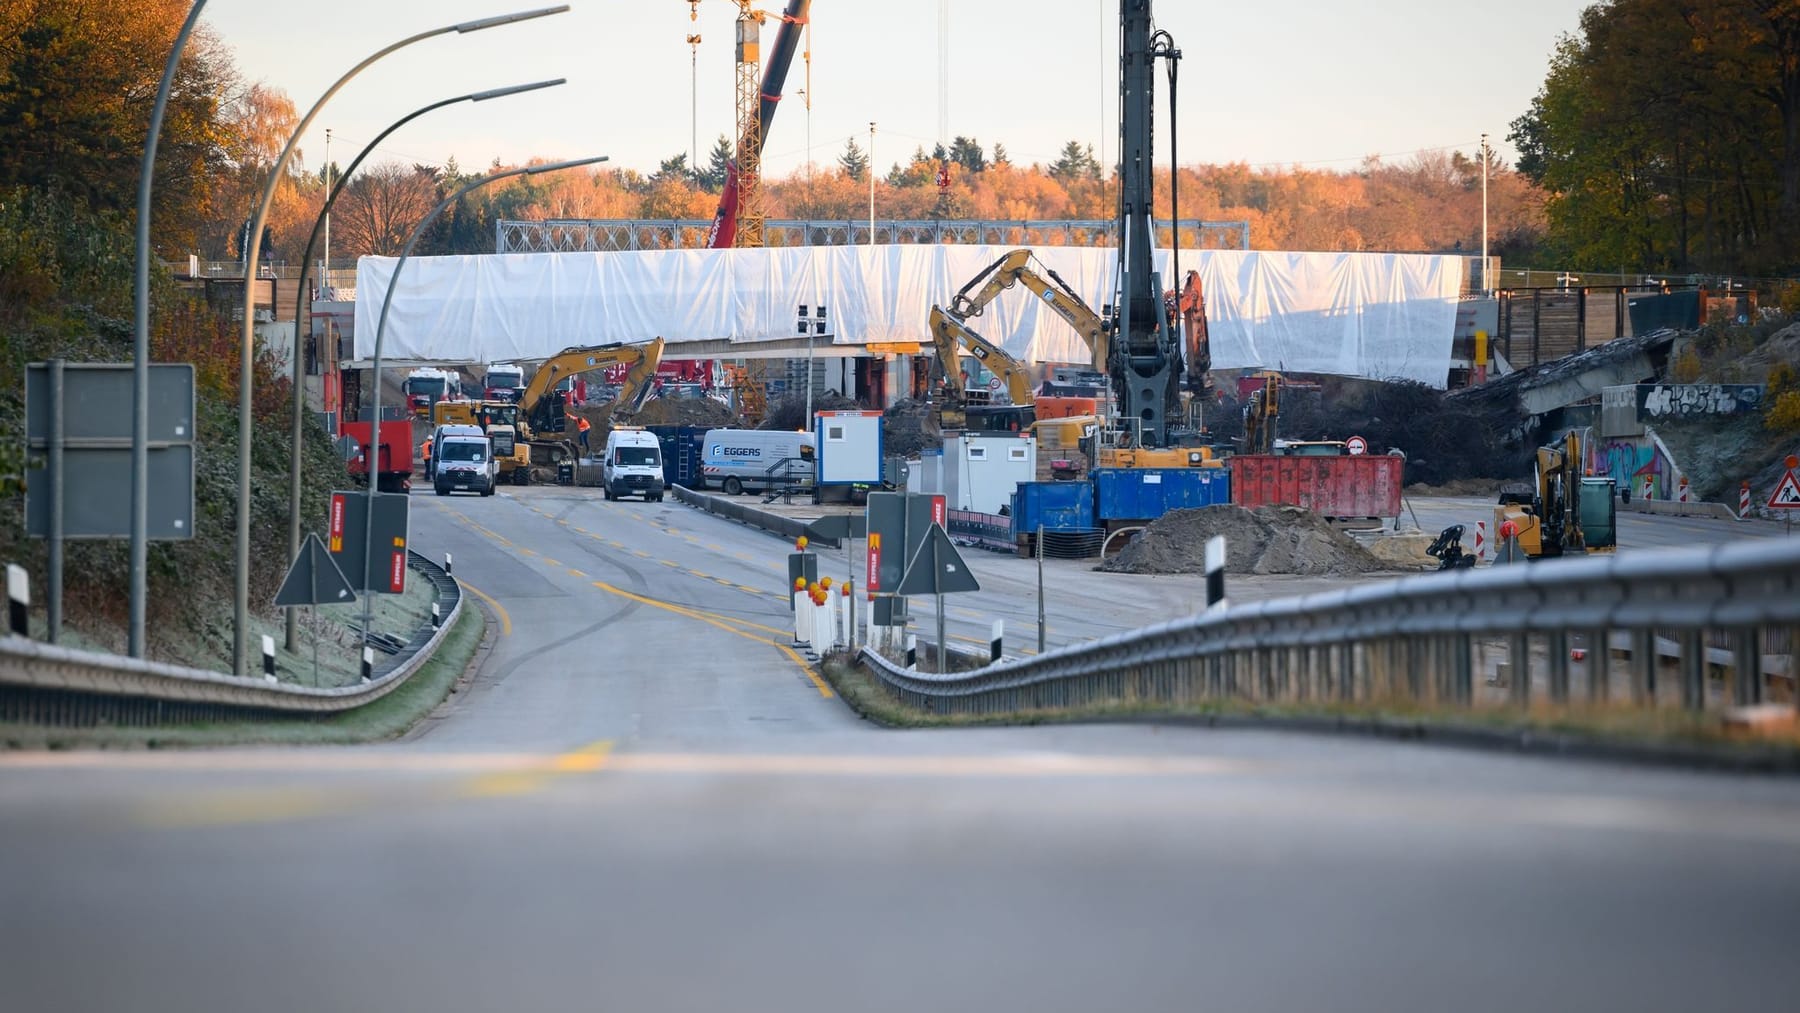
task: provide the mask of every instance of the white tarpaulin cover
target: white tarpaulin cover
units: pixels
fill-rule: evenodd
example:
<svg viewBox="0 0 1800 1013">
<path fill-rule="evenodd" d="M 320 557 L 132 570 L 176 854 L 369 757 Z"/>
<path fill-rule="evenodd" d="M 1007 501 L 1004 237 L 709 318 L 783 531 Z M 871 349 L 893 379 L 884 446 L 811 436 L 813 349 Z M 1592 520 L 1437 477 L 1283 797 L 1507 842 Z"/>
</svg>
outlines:
<svg viewBox="0 0 1800 1013">
<path fill-rule="evenodd" d="M 929 342 L 928 313 L 1009 248 L 959 245 L 888 245 L 765 249 L 513 254 L 414 258 L 408 262 L 387 319 L 383 358 L 478 362 L 542 358 L 568 347 L 651 339 L 753 341 L 794 337 L 798 305 L 827 306 L 833 343 Z M 1462 265 L 1452 256 L 1184 250 L 1181 270 L 1199 269 L 1205 287 L 1213 363 L 1219 369 L 1257 367 L 1446 384 Z M 1020 286 L 994 301 L 972 325 L 982 334 L 1027 361 L 1085 363 L 1089 355 L 1074 330 Z M 1101 248 L 1041 247 L 1036 255 L 1096 309 L 1113 301 L 1115 251 Z M 356 358 L 371 357 L 381 308 L 396 260 L 366 256 L 359 261 L 354 337 Z M 1174 288 L 1167 250 L 1157 259 L 1165 287 Z"/>
</svg>

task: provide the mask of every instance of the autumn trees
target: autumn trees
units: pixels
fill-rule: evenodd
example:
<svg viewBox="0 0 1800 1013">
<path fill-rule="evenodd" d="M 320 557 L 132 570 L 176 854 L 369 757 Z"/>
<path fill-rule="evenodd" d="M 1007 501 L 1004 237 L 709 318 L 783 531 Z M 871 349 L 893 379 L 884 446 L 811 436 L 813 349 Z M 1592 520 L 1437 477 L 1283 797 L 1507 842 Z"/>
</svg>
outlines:
<svg viewBox="0 0 1800 1013">
<path fill-rule="evenodd" d="M 1795 0 L 1606 0 L 1584 10 L 1578 31 L 1558 42 L 1543 88 L 1510 133 L 1521 154 L 1519 168 L 1548 192 L 1549 247 L 1562 261 L 1577 269 L 1628 266 L 1652 270 L 1773 273 L 1791 271 L 1800 260 L 1800 3 Z"/>
</svg>

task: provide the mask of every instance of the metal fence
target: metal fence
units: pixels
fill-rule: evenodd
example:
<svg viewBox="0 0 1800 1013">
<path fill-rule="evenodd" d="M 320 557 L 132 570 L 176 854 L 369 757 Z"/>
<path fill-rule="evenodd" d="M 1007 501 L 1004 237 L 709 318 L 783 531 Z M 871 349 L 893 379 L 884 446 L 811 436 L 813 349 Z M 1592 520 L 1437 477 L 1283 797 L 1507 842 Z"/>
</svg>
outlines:
<svg viewBox="0 0 1800 1013">
<path fill-rule="evenodd" d="M 1539 702 L 1701 710 L 1726 702 L 1749 705 L 1792 690 L 1800 613 L 1800 540 L 1760 541 L 1427 574 L 1344 590 L 1230 607 L 968 673 L 942 675 L 910 671 L 876 652 L 864 650 L 864 661 L 901 701 L 935 713 L 991 714 L 1123 703 L 1179 706 L 1214 701 L 1335 705 L 1507 706 L 1522 709 Z"/>
<path fill-rule="evenodd" d="M 384 656 L 368 682 L 346 687 L 321 688 L 266 682 L 260 673 L 247 678 L 89 651 L 74 650 L 15 637 L 0 637 L 0 721 L 60 727 L 124 726 L 134 727 L 196 721 L 318 717 L 349 711 L 380 699 L 399 687 L 429 660 L 460 615 L 464 597 L 456 580 L 434 562 L 415 552 L 409 552 L 409 567 L 435 586 L 442 621 L 436 630 L 428 624 L 413 633 L 399 652 Z"/>
<path fill-rule="evenodd" d="M 707 220 L 587 219 L 545 220 L 500 220 L 496 222 L 496 253 L 580 252 L 703 248 L 712 222 Z M 1117 245 L 1115 220 L 875 220 L 872 240 L 879 244 L 955 244 L 1084 246 Z M 767 247 L 868 245 L 871 241 L 871 223 L 865 220 L 769 220 L 764 227 Z M 1171 227 L 1179 227 L 1182 248 L 1250 249 L 1249 222 L 1183 219 L 1176 223 L 1159 219 L 1160 244 L 1168 244 L 1172 239 Z"/>
</svg>

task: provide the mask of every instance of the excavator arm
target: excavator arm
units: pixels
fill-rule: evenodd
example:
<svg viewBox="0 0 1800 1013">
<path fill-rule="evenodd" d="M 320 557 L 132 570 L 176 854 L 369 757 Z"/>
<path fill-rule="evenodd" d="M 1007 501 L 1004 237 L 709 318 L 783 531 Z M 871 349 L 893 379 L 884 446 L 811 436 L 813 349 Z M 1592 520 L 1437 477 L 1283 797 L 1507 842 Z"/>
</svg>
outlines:
<svg viewBox="0 0 1800 1013">
<path fill-rule="evenodd" d="M 1010 252 L 992 263 L 961 289 L 951 300 L 949 315 L 964 321 L 981 314 L 986 306 L 1006 290 L 1017 284 L 1023 284 L 1076 330 L 1090 349 L 1091 369 L 1105 372 L 1110 354 L 1110 332 L 1105 323 L 1055 271 L 1038 260 L 1029 248 Z M 1031 266 L 1034 261 L 1042 269 L 1041 273 Z"/>
<path fill-rule="evenodd" d="M 569 348 L 545 360 L 534 373 L 519 401 L 520 412 L 529 419 L 533 430 L 550 429 L 550 393 L 559 381 L 572 375 L 598 370 L 622 363 L 631 363 L 631 369 L 616 405 L 627 407 L 633 416 L 641 408 L 650 391 L 664 345 L 663 339 L 659 337 L 647 343 L 628 345 L 622 344 Z"/>
<path fill-rule="evenodd" d="M 1013 404 L 1024 405 L 1031 402 L 1031 381 L 1025 365 L 970 328 L 955 316 L 935 305 L 930 312 L 930 326 L 937 355 L 945 375 L 946 400 L 959 410 L 965 398 L 959 370 L 959 350 L 964 348 L 1003 381 Z"/>
<path fill-rule="evenodd" d="M 1203 286 L 1198 272 L 1189 270 L 1183 289 L 1175 298 L 1175 308 L 1186 337 L 1187 353 L 1186 381 L 1190 391 L 1203 396 L 1212 394 L 1213 386 L 1208 328 Z"/>
</svg>

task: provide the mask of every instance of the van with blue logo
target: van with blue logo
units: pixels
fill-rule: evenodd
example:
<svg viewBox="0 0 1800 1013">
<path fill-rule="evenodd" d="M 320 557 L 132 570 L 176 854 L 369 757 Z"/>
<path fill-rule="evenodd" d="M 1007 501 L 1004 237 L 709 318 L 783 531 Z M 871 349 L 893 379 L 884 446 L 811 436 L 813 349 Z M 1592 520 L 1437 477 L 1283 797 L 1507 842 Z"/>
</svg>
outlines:
<svg viewBox="0 0 1800 1013">
<path fill-rule="evenodd" d="M 701 478 L 702 487 L 721 490 L 731 496 L 796 483 L 806 487 L 811 485 L 815 436 L 810 433 L 769 430 L 715 429 L 705 433 Z"/>
</svg>

